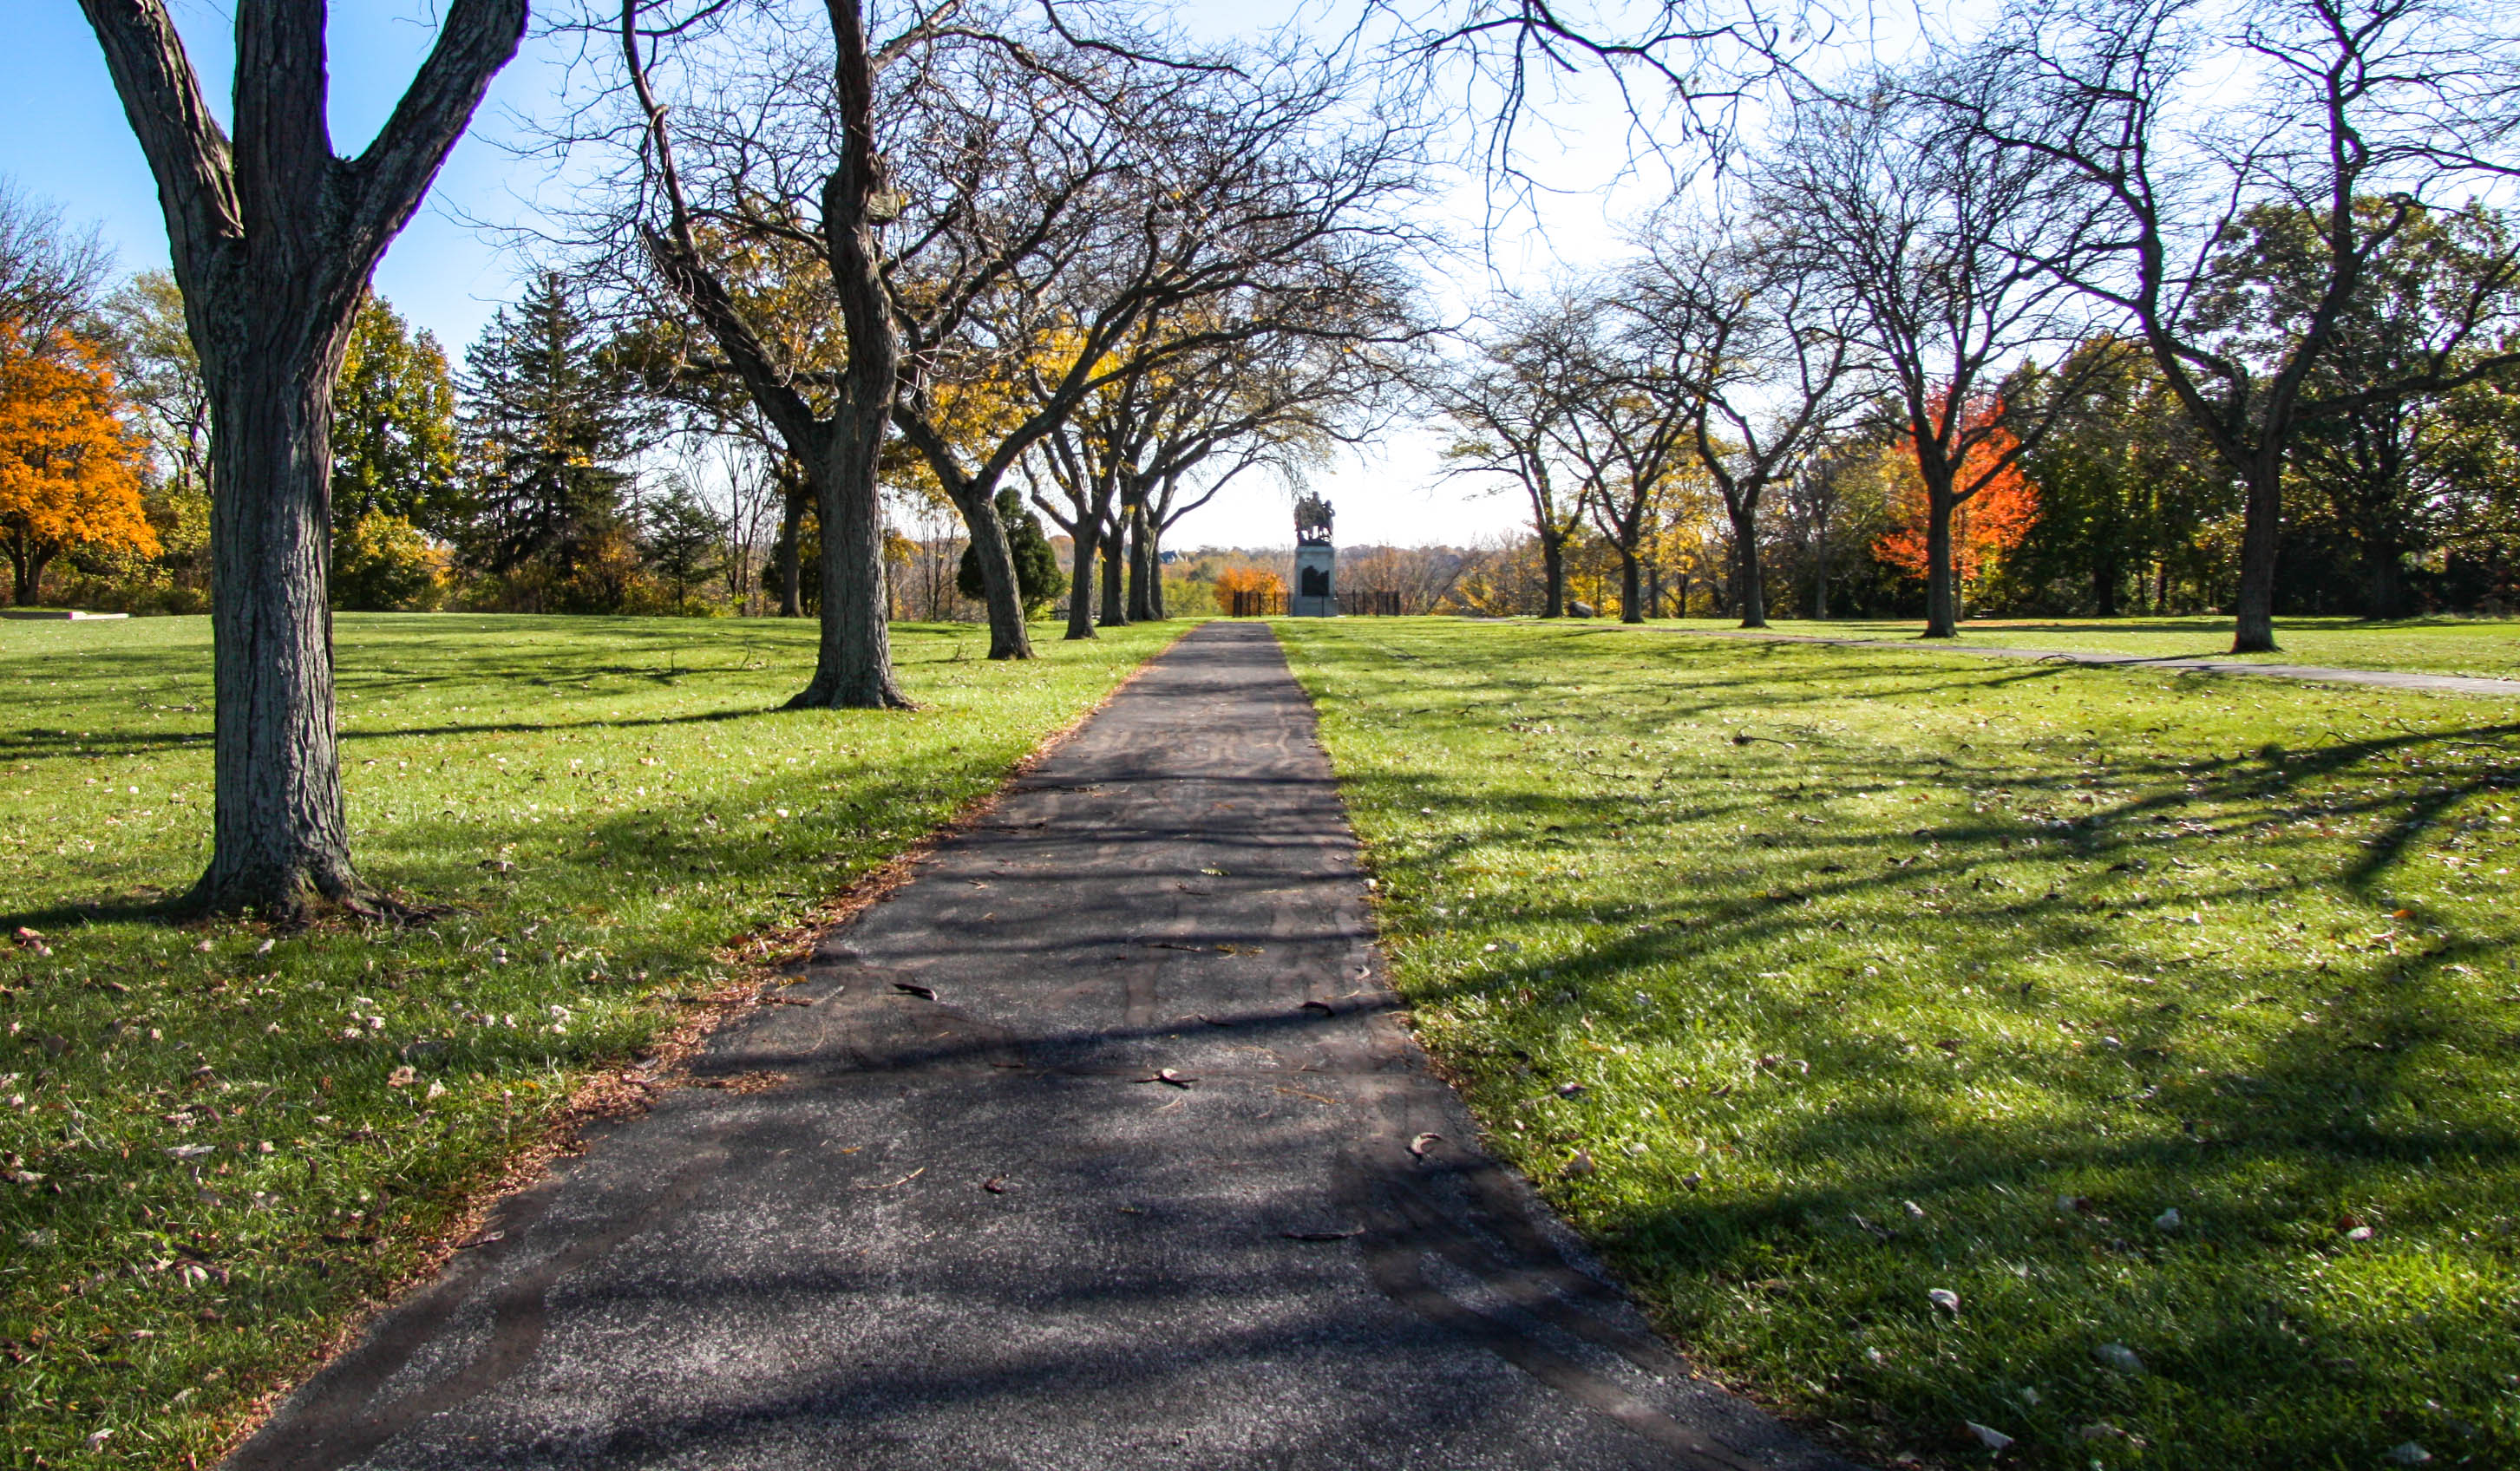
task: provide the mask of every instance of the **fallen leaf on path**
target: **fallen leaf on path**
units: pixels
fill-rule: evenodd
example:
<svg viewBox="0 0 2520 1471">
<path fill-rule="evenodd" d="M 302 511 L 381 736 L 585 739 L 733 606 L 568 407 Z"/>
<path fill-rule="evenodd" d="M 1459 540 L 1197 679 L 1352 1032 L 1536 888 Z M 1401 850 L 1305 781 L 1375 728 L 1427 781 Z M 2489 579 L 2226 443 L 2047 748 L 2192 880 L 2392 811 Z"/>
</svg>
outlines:
<svg viewBox="0 0 2520 1471">
<path fill-rule="evenodd" d="M 1174 1088 L 1188 1090 L 1196 1079 L 1181 1074 L 1170 1068 L 1164 1068 L 1140 1082 L 1160 1083 Z"/>
<path fill-rule="evenodd" d="M 1326 1014 L 1332 1014 L 1334 1009 L 1328 1003 L 1309 1000 L 1301 1003 L 1299 1010 L 1316 1011 Z"/>
<path fill-rule="evenodd" d="M 894 982 L 893 987 L 895 991 L 926 1000 L 934 1001 L 938 995 L 933 988 L 907 982 Z"/>
<path fill-rule="evenodd" d="M 504 1239 L 506 1232 L 499 1230 L 490 1230 L 477 1233 L 458 1243 L 455 1249 L 464 1250 L 485 1246 Z"/>
<path fill-rule="evenodd" d="M 1432 1145 L 1443 1138 L 1442 1135 L 1432 1132 L 1427 1132 L 1417 1135 L 1408 1146 L 1410 1154 L 1422 1159 L 1427 1153 Z"/>
<path fill-rule="evenodd" d="M 985 1191 L 995 1194 L 1005 1193 L 1007 1187 L 1006 1182 L 1007 1177 L 1001 1175 L 983 1181 L 980 1187 Z"/>
<path fill-rule="evenodd" d="M 861 1184 L 855 1187 L 862 1190 L 878 1190 L 895 1188 L 908 1182 L 922 1175 L 927 1167 L 922 1166 L 898 1179 L 882 1184 Z"/>
</svg>

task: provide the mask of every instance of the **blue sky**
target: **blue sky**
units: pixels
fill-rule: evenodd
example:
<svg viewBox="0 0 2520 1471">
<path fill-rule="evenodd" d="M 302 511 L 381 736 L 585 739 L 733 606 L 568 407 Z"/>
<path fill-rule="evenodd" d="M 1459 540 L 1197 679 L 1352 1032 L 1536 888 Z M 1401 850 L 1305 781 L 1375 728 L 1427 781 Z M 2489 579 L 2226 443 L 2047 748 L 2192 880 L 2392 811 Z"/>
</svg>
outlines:
<svg viewBox="0 0 2520 1471">
<path fill-rule="evenodd" d="M 97 223 L 126 273 L 166 264 L 164 232 L 151 176 L 110 82 L 99 49 L 77 6 L 67 0 L 29 0 L 11 28 L 13 45 L 0 52 L 0 168 L 28 193 L 61 205 L 71 220 Z M 528 42 L 529 51 L 500 76 L 479 129 L 460 143 L 424 210 L 389 251 L 377 277 L 377 289 L 417 323 L 431 328 L 458 353 L 515 286 L 512 264 L 456 219 L 449 207 L 496 219 L 516 214 L 509 180 L 531 178 L 486 137 L 500 131 L 498 110 L 550 95 L 552 44 Z M 337 7 L 330 36 L 333 76 L 330 111 L 337 152 L 353 153 L 380 127 L 434 34 L 426 7 L 403 0 L 360 0 Z M 230 81 L 227 8 L 194 0 L 174 0 L 175 13 L 213 107 L 224 112 Z"/>
<path fill-rule="evenodd" d="M 28 194 L 61 206 L 73 223 L 97 225 L 126 274 L 165 264 L 164 234 L 154 186 L 82 14 L 70 0 L 24 0 L 0 60 L 0 170 Z M 375 286 L 413 325 L 429 329 L 458 357 L 498 305 L 515 293 L 520 262 L 465 222 L 529 220 L 542 165 L 519 161 L 499 146 L 518 114 L 537 111 L 556 94 L 570 41 L 529 37 L 523 52 L 500 76 L 471 134 L 458 146 L 422 211 L 386 254 Z M 1440 478 L 1429 436 L 1402 431 L 1376 453 L 1354 454 L 1316 474 L 1314 484 L 1337 503 L 1343 542 L 1460 543 L 1513 524 L 1518 501 Z M 425 0 L 356 0 L 333 6 L 331 115 L 337 152 L 354 154 L 381 125 L 434 35 L 433 7 Z M 1179 529 L 1173 544 L 1261 544 L 1290 541 L 1285 495 L 1271 482 L 1246 480 Z M 1498 256 L 1505 270 L 1530 275 L 1555 255 L 1597 255 L 1611 240 L 1601 202 L 1579 195 L 1552 202 L 1547 236 L 1515 234 Z M 228 9 L 209 0 L 170 0 L 213 107 L 224 113 L 230 79 Z M 1249 0 L 1193 0 L 1179 13 L 1211 32 L 1254 22 Z M 1555 176 L 1580 180 L 1609 159 L 1578 127 L 1558 138 L 1566 158 Z"/>
</svg>

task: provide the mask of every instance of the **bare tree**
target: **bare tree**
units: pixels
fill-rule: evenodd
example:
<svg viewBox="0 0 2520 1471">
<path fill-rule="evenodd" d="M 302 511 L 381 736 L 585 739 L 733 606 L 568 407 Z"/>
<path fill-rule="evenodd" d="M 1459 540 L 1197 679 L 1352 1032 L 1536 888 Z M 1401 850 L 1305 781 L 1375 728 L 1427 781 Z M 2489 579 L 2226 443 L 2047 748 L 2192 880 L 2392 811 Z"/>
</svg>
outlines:
<svg viewBox="0 0 2520 1471">
<path fill-rule="evenodd" d="M 2285 457 L 2306 425 L 2364 405 L 2448 391 L 2520 361 L 2505 343 L 2481 352 L 2500 291 L 2481 291 L 2440 315 L 2423 348 L 2378 379 L 2321 388 L 2314 371 L 2352 325 L 2352 307 L 2377 258 L 2407 229 L 2490 182 L 2520 176 L 2520 40 L 2499 13 L 2464 0 L 2250 0 L 2231 15 L 2196 0 L 2110 0 L 2098 6 L 2025 0 L 2007 16 L 1962 84 L 1940 90 L 2000 147 L 2069 172 L 2098 201 L 2107 224 L 2097 250 L 2052 263 L 2058 275 L 2131 320 L 2191 422 L 2246 490 L 2234 651 L 2271 650 Z M 2249 210 L 2272 205 L 2298 211 L 2317 224 L 2317 271 L 2244 332 L 2234 330 L 2223 257 Z"/>
<path fill-rule="evenodd" d="M 382 906 L 352 866 L 338 773 L 328 588 L 332 394 L 352 322 L 378 260 L 415 209 L 494 76 L 514 54 L 526 24 L 526 0 L 448 0 L 433 47 L 377 138 L 353 159 L 335 156 L 328 128 L 323 0 L 240 0 L 236 6 L 232 138 L 212 115 L 163 0 L 81 0 L 158 188 L 173 264 L 210 404 L 215 721 L 213 856 L 192 898 L 208 908 L 299 916 L 316 896 L 367 914 Z"/>
<path fill-rule="evenodd" d="M 1633 269 L 1617 298 L 1634 318 L 1632 334 L 1650 342 L 1687 398 L 1690 440 L 1697 458 L 1722 497 L 1732 531 L 1736 602 L 1743 628 L 1768 626 L 1759 518 L 1763 498 L 1771 487 L 1787 480 L 1855 406 L 1847 387 L 1856 357 L 1854 298 L 1833 289 L 1826 276 L 1807 269 L 1812 261 L 1754 234 L 1724 240 L 1686 228 L 1656 230 L 1647 256 Z"/>
<path fill-rule="evenodd" d="M 1510 307 L 1490 338 L 1473 343 L 1470 357 L 1429 376 L 1421 390 L 1457 431 L 1443 452 L 1450 473 L 1508 477 L 1525 496 L 1543 565 L 1542 618 L 1565 615 L 1565 551 L 1585 519 L 1589 500 L 1580 484 L 1571 489 L 1560 481 L 1555 430 L 1580 389 L 1580 362 L 1567 302 L 1557 301 Z"/>
<path fill-rule="evenodd" d="M 604 130 L 563 142 L 607 141 L 621 146 L 636 167 L 611 228 L 633 232 L 657 276 L 715 341 L 814 488 L 821 534 L 817 670 L 791 707 L 900 707 L 911 703 L 895 682 L 890 658 L 878 459 L 898 379 L 899 349 L 883 283 L 878 230 L 897 213 L 878 144 L 878 81 L 884 68 L 935 39 L 923 16 L 882 45 L 872 41 L 859 0 L 827 0 L 828 51 L 778 47 L 766 20 L 715 0 L 621 0 L 614 28 L 635 115 L 635 131 Z M 819 265 L 842 342 L 837 370 L 824 369 L 768 330 L 770 313 L 743 291 L 734 270 L 746 246 L 806 251 Z M 738 51 L 759 45 L 769 64 L 735 75 L 747 89 L 710 69 L 714 95 L 686 109 L 697 121 L 681 131 L 659 88 L 660 62 L 677 48 L 720 38 L 746 18 L 766 22 L 741 31 Z M 677 144 L 688 144 L 693 167 L 688 175 Z"/>
<path fill-rule="evenodd" d="M 22 342 L 41 342 L 60 331 L 73 327 L 97 308 L 112 257 L 92 229 L 81 233 L 68 227 L 58 208 L 36 201 L 0 176 L 0 319 L 18 328 Z"/>
<path fill-rule="evenodd" d="M 1560 461 L 1578 476 L 1579 493 L 1603 540 L 1620 559 L 1622 622 L 1641 623 L 1646 618 L 1642 552 L 1673 475 L 1692 455 L 1698 367 L 1695 337 L 1659 330 L 1664 323 L 1631 309 L 1608 281 L 1571 298 L 1552 335 L 1564 345 L 1567 378 L 1549 430 Z"/>
<path fill-rule="evenodd" d="M 1756 184 L 1760 212 L 1777 225 L 1775 248 L 1784 271 L 1852 304 L 1883 395 L 1913 454 L 1927 508 L 1927 638 L 1953 638 L 1959 613 L 1953 538 L 1954 513 L 2011 469 L 2056 421 L 2059 403 L 2019 404 L 2002 395 L 2002 381 L 2034 348 L 2070 342 L 2079 333 L 2078 301 L 2054 268 L 2088 241 L 2088 217 L 2060 171 L 2037 156 L 1995 145 L 1899 77 L 1867 74 L 1845 93 L 1803 92 L 1787 128 L 1769 148 Z"/>
<path fill-rule="evenodd" d="M 1220 381 L 1280 342 L 1331 341 L 1360 356 L 1407 327 L 1402 263 L 1419 236 L 1392 207 L 1416 189 L 1421 162 L 1418 129 L 1368 110 L 1349 69 L 1282 58 L 1243 57 L 1236 67 L 1176 68 L 1097 82 L 1091 106 L 1049 111 L 1025 94 L 1020 75 L 972 91 L 968 122 L 938 133 L 952 145 L 922 172 L 958 185 L 968 202 L 942 213 L 932 244 L 895 278 L 914 366 L 895 418 L 959 504 L 992 497 L 999 480 L 1034 447 L 1068 505 L 1040 504 L 1072 536 L 1079 588 L 1106 547 L 1104 623 L 1129 621 L 1122 589 L 1133 582 L 1146 610 L 1148 498 L 1228 435 L 1214 430 L 1194 456 L 1148 456 L 1158 440 L 1199 441 L 1184 411 L 1241 393 Z M 1068 638 L 1092 637 L 1084 598 L 1071 597 Z M 1126 550 L 1142 564 L 1124 580 L 1116 556 Z M 1091 429 L 1067 433 L 1078 415 L 1097 421 Z"/>
</svg>

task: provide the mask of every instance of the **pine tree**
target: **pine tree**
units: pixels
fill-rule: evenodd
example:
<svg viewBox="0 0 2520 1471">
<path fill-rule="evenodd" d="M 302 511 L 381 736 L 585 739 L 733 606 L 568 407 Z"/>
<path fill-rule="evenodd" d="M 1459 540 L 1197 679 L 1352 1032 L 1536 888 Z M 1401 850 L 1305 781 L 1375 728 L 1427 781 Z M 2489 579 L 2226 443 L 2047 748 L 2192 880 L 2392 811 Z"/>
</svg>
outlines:
<svg viewBox="0 0 2520 1471">
<path fill-rule="evenodd" d="M 599 343 L 560 275 L 547 272 L 515 307 L 501 309 L 467 357 L 465 424 L 477 513 L 464 540 L 472 561 L 508 581 L 520 606 L 600 612 L 617 606 L 631 551 L 623 500 L 632 475 L 617 467 L 630 456 L 639 421 L 630 374 Z"/>
</svg>

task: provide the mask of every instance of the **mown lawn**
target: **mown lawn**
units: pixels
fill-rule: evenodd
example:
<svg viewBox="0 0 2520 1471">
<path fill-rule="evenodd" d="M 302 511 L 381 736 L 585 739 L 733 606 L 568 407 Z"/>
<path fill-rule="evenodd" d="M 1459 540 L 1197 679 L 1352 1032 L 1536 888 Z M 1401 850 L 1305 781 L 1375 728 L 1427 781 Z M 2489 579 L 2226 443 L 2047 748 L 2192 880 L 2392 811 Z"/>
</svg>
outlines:
<svg viewBox="0 0 2520 1471">
<path fill-rule="evenodd" d="M 2277 653 L 2231 655 L 2231 620 L 2203 615 L 2108 619 L 1980 619 L 1961 623 L 1955 644 L 2115 653 L 2146 658 L 2208 658 L 2520 679 L 2520 619 L 2423 618 L 2390 622 L 2367 622 L 2344 617 L 2285 618 L 2276 621 Z M 1838 638 L 1901 640 L 1916 638 L 1923 624 L 1917 620 L 1778 620 L 1772 622 L 1772 632 Z M 1719 630 L 1737 629 L 1737 620 L 1662 620 L 1657 626 Z"/>
<path fill-rule="evenodd" d="M 209 715 L 205 621 L 0 625 L 0 931 L 39 930 L 0 954 L 0 1465 L 207 1465 L 256 1398 L 298 1369 L 351 1312 L 408 1271 L 472 1190 L 534 1138 L 591 1068 L 632 1055 L 696 998 L 742 971 L 730 940 L 796 919 L 995 785 L 1044 736 L 1080 716 L 1183 625 L 1141 627 L 1079 646 L 1041 630 L 1037 663 L 989 665 L 981 629 L 897 626 L 895 651 L 921 713 L 781 712 L 813 657 L 810 623 L 472 616 L 343 616 L 338 627 L 347 793 L 358 855 L 368 877 L 450 912 L 409 932 L 170 923 L 152 906 L 187 887 L 206 859 Z"/>
<path fill-rule="evenodd" d="M 1695 1360 L 1879 1464 L 2200 1468 L 2520 1464 L 2520 709 L 2504 701 L 1622 632 L 1609 627 L 1367 619 L 1281 623 L 1369 847 L 1397 978 L 1424 1038 L 1487 1122 L 1491 1140 L 1585 1230 Z"/>
</svg>

